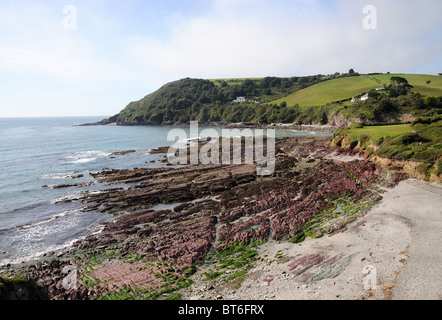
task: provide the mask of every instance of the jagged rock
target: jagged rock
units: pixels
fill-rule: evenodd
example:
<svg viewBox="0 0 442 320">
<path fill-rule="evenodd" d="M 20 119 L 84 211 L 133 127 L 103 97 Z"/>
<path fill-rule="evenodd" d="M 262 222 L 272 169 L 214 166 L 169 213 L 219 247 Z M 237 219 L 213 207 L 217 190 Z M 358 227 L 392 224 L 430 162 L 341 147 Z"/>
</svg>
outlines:
<svg viewBox="0 0 442 320">
<path fill-rule="evenodd" d="M 126 151 L 115 152 L 111 153 L 110 156 L 114 156 L 125 155 L 132 153 L 134 153 L 137 151 L 135 150 L 124 150 Z"/>
</svg>

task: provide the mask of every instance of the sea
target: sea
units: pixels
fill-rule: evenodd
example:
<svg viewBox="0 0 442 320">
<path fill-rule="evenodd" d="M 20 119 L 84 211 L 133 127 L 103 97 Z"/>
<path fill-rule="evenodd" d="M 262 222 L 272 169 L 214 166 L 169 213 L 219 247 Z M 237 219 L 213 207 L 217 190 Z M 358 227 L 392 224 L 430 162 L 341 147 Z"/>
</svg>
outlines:
<svg viewBox="0 0 442 320">
<path fill-rule="evenodd" d="M 110 221 L 116 217 L 103 213 L 82 210 L 83 204 L 79 201 L 63 201 L 73 199 L 86 192 L 98 192 L 104 187 L 97 184 L 81 187 L 53 188 L 58 185 L 92 181 L 91 173 L 107 169 L 153 168 L 164 166 L 159 160 L 165 155 L 149 154 L 150 149 L 172 145 L 176 141 L 168 141 L 168 134 L 175 127 L 169 126 L 80 126 L 81 124 L 97 122 L 107 117 L 97 117 L 24 118 L 0 118 L 0 266 L 24 262 L 37 258 L 45 253 L 69 247 L 75 242 L 87 236 L 100 233 L 104 222 Z M 277 130 L 275 136 L 310 136 L 327 135 L 327 133 L 309 131 Z M 113 152 L 136 150 L 125 155 L 113 156 Z M 190 128 L 182 127 L 186 131 L 190 134 Z M 216 129 L 221 136 L 222 130 Z M 200 131 L 206 128 L 200 127 Z"/>
</svg>

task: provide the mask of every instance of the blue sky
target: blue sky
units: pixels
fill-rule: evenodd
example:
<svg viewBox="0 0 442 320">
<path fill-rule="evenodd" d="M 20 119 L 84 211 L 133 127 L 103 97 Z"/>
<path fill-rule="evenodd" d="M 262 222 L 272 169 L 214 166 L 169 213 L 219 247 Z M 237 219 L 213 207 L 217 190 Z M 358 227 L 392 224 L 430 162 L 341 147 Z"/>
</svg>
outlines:
<svg viewBox="0 0 442 320">
<path fill-rule="evenodd" d="M 442 1 L 436 0 L 413 1 L 409 0 L 184 0 L 87 0 L 1 0 L 0 8 L 0 116 L 40 116 L 113 115 L 125 107 L 129 102 L 138 100 L 167 82 L 187 77 L 205 78 L 283 76 L 322 74 L 347 71 L 351 68 L 363 73 L 374 72 L 395 72 L 436 74 L 442 71 L 442 22 L 440 16 Z M 366 16 L 362 10 L 367 4 L 376 8 L 377 29 L 365 29 L 363 23 Z M 71 11 L 62 11 L 67 6 L 75 9 L 75 20 Z M 66 28 L 66 20 L 71 27 L 74 20 L 76 29 Z"/>
</svg>

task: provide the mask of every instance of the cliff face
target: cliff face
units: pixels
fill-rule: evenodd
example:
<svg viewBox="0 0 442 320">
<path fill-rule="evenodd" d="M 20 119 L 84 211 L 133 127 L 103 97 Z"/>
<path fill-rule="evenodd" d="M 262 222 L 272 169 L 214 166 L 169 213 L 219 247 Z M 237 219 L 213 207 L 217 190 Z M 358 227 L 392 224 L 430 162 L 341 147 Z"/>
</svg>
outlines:
<svg viewBox="0 0 442 320">
<path fill-rule="evenodd" d="M 416 117 L 408 113 L 393 112 L 383 113 L 379 114 L 377 120 L 370 121 L 370 120 L 363 119 L 359 117 L 349 116 L 351 117 L 346 117 L 342 112 L 330 111 L 328 115 L 328 124 L 334 126 L 341 128 L 347 128 L 351 127 L 354 123 L 364 123 L 362 122 L 369 123 L 379 122 L 392 123 L 408 123 L 414 121 Z"/>
<path fill-rule="evenodd" d="M 442 183 L 442 176 L 437 174 L 430 169 L 434 168 L 429 163 L 408 160 L 390 159 L 379 155 L 378 152 L 381 148 L 375 143 L 367 139 L 355 139 L 348 135 L 337 135 L 330 140 L 330 146 L 343 150 L 352 150 L 355 152 L 364 152 L 369 160 L 381 166 L 394 174 L 405 175 L 408 177 L 432 182 Z"/>
<path fill-rule="evenodd" d="M 408 177 L 416 179 L 423 180 L 430 182 L 442 183 L 442 176 L 439 176 L 431 172 L 430 173 L 424 172 L 420 169 L 422 165 L 422 163 L 410 161 L 405 161 L 395 160 L 379 157 L 381 156 L 375 156 L 369 159 L 378 164 L 384 168 L 390 171 L 406 174 Z"/>
</svg>

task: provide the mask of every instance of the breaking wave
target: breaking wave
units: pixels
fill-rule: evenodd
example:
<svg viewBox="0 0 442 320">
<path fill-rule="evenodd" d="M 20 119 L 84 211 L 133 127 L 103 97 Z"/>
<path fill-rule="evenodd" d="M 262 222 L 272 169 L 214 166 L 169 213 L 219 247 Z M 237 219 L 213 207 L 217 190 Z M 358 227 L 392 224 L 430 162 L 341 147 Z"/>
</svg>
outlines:
<svg viewBox="0 0 442 320">
<path fill-rule="evenodd" d="M 93 150 L 91 151 L 84 151 L 76 152 L 75 154 L 71 156 L 67 156 L 66 158 L 68 161 L 68 163 L 75 164 L 82 164 L 92 162 L 96 160 L 100 157 L 106 157 L 110 155 L 110 153 L 104 151 L 98 150 Z"/>
</svg>

